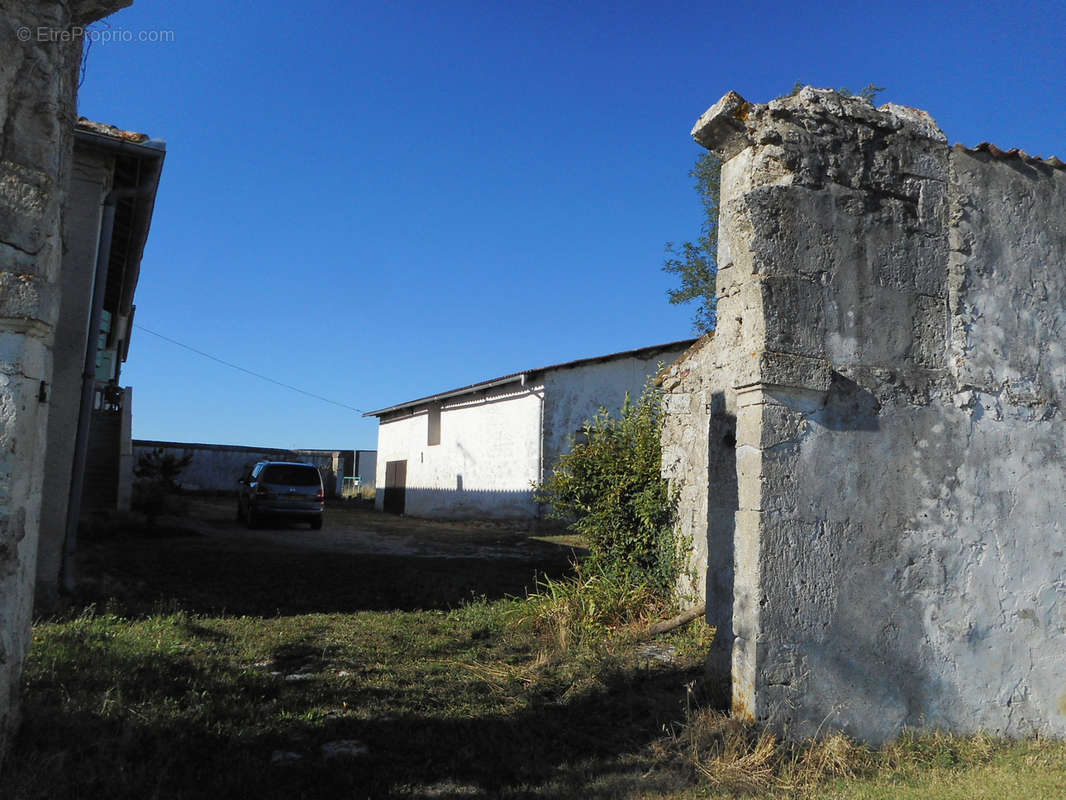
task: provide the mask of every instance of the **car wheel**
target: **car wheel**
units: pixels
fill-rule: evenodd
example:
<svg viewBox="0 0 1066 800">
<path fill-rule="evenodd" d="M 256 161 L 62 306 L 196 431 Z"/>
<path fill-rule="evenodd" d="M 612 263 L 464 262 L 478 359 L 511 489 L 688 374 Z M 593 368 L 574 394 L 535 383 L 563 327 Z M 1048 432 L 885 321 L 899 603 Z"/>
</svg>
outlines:
<svg viewBox="0 0 1066 800">
<path fill-rule="evenodd" d="M 238 502 L 236 512 L 236 520 L 239 522 L 243 521 L 244 517 L 242 506 L 240 502 Z"/>
<path fill-rule="evenodd" d="M 323 525 L 323 521 L 322 516 L 315 518 L 310 521 L 310 528 L 313 530 L 321 530 Z"/>
<path fill-rule="evenodd" d="M 250 504 L 245 515 L 248 529 L 254 529 L 259 527 L 260 523 L 259 515 Z"/>
</svg>

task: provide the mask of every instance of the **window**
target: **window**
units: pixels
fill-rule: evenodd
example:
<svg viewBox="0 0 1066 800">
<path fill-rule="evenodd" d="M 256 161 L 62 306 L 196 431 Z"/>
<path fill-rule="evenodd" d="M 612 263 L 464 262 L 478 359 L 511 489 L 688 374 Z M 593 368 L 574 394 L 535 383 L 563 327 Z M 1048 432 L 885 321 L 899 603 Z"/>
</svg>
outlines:
<svg viewBox="0 0 1066 800">
<path fill-rule="evenodd" d="M 317 468 L 310 466 L 286 465 L 270 465 L 261 474 L 261 480 L 265 483 L 292 486 L 313 486 L 320 485 L 320 477 Z"/>
<path fill-rule="evenodd" d="M 441 407 L 438 405 L 431 405 L 428 410 L 427 446 L 439 445 L 441 436 Z"/>
</svg>

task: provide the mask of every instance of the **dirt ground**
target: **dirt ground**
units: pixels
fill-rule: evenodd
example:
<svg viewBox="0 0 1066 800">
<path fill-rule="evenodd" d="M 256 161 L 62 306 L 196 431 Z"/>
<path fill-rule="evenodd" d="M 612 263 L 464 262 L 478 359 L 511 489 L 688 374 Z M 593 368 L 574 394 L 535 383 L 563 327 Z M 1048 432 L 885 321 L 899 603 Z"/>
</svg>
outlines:
<svg viewBox="0 0 1066 800">
<path fill-rule="evenodd" d="M 98 527 L 80 538 L 78 553 L 80 601 L 134 615 L 170 608 L 205 614 L 271 615 L 363 610 L 453 608 L 472 599 L 522 596 L 536 588 L 539 579 L 564 576 L 585 553 L 577 537 L 556 531 L 541 535 L 522 524 L 491 522 L 441 522 L 394 516 L 337 503 L 327 506 L 323 529 L 314 532 L 305 524 L 279 522 L 252 531 L 236 520 L 236 502 L 228 498 L 183 498 L 181 515 L 161 518 L 152 529 L 136 518 Z"/>
<path fill-rule="evenodd" d="M 580 547 L 579 539 L 556 528 L 538 536 L 529 522 L 484 521 L 439 521 L 392 515 L 340 503 L 331 503 L 325 512 L 322 530 L 311 531 L 305 523 L 270 521 L 258 529 L 249 530 L 244 523 L 236 521 L 235 502 L 224 499 L 197 499 L 188 501 L 188 514 L 182 522 L 203 535 L 253 543 L 270 543 L 315 551 L 354 554 L 378 554 L 449 558 L 514 558 L 526 560 L 539 554 L 551 553 L 558 547 Z"/>
</svg>

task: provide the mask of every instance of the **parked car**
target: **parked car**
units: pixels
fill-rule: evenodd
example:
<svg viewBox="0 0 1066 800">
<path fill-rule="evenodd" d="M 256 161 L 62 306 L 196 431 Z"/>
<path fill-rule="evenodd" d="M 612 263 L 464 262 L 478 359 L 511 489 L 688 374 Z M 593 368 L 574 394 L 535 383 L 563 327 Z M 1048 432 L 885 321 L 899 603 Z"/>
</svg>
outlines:
<svg viewBox="0 0 1066 800">
<path fill-rule="evenodd" d="M 260 461 L 239 483 L 237 518 L 246 522 L 249 528 L 258 527 L 264 519 L 270 518 L 307 521 L 314 530 L 321 529 L 323 523 L 324 503 L 324 491 L 320 471 L 311 464 L 292 462 Z"/>
</svg>

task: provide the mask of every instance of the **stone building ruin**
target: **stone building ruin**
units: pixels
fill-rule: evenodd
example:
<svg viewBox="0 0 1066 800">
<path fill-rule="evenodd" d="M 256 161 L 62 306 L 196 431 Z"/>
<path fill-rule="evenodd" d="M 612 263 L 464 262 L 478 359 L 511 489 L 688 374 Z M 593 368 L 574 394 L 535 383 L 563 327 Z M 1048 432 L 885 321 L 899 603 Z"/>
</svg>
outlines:
<svg viewBox="0 0 1066 800">
<path fill-rule="evenodd" d="M 692 135 L 723 160 L 720 214 L 718 330 L 700 341 L 667 372 L 663 472 L 681 492 L 680 521 L 706 571 L 707 616 L 720 632 L 708 666 L 730 683 L 733 710 L 795 738 L 834 728 L 877 744 L 908 728 L 1066 736 L 1066 436 L 1062 407 L 1066 383 L 1066 164 L 991 147 L 952 147 L 928 113 L 891 104 L 882 106 L 808 87 L 795 96 L 756 106 L 731 92 L 700 118 Z"/>
<path fill-rule="evenodd" d="M 0 0 L 0 759 L 17 717 L 17 698 L 23 663 L 29 646 L 42 495 L 47 422 L 53 370 L 52 350 L 59 309 L 63 249 L 62 222 L 70 175 L 71 154 L 76 120 L 75 103 L 83 40 L 71 32 L 130 4 L 133 0 Z"/>
</svg>

